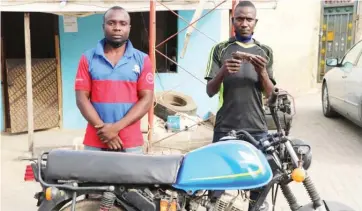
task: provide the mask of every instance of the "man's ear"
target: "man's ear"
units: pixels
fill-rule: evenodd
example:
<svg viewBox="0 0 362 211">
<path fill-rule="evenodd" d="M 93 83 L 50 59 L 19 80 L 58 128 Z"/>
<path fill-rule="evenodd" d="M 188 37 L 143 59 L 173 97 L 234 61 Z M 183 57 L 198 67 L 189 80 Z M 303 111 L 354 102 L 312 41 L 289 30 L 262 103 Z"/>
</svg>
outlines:
<svg viewBox="0 0 362 211">
<path fill-rule="evenodd" d="M 255 19 L 255 26 L 258 22 L 258 19 Z"/>
<path fill-rule="evenodd" d="M 103 31 L 105 28 L 105 24 L 103 22 L 102 27 Z"/>
</svg>

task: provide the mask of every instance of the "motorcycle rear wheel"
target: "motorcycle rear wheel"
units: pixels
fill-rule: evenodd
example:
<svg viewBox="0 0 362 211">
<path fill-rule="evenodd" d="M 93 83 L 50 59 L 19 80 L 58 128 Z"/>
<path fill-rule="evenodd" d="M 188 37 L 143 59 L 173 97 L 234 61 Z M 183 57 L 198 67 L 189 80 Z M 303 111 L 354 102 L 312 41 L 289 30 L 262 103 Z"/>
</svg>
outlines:
<svg viewBox="0 0 362 211">
<path fill-rule="evenodd" d="M 83 201 L 78 201 L 76 204 L 75 210 L 78 211 L 99 211 L 100 201 L 96 200 L 81 200 Z M 71 209 L 72 205 L 70 203 L 68 206 L 61 209 L 60 211 L 71 211 Z M 121 209 L 122 208 L 117 207 L 113 207 L 110 211 L 125 211 Z"/>
</svg>

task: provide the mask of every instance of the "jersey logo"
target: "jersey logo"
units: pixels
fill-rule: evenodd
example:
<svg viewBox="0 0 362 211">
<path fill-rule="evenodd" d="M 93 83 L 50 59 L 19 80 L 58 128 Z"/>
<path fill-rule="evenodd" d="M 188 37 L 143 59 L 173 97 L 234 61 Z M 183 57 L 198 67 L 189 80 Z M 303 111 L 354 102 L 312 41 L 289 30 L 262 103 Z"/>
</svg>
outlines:
<svg viewBox="0 0 362 211">
<path fill-rule="evenodd" d="M 138 73 L 140 73 L 140 66 L 136 64 L 135 64 L 133 68 L 133 72 Z"/>
<path fill-rule="evenodd" d="M 147 83 L 152 84 L 154 83 L 154 79 L 153 74 L 149 72 L 148 74 L 147 72 L 146 79 Z"/>
</svg>

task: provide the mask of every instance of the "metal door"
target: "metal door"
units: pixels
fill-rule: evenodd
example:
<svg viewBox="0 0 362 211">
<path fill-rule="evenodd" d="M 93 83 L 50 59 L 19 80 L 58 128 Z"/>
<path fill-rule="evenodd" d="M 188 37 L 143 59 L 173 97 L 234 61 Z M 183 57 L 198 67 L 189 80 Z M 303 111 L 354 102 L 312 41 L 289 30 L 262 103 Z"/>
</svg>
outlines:
<svg viewBox="0 0 362 211">
<path fill-rule="evenodd" d="M 325 62 L 327 58 L 336 58 L 341 59 L 345 54 L 348 49 L 353 45 L 354 41 L 354 8 L 355 8 L 353 3 L 337 4 L 330 3 L 328 4 L 323 4 L 323 15 L 321 27 L 320 32 L 321 37 L 320 40 L 319 53 L 318 78 L 318 82 L 322 81 L 324 74 L 331 68 L 326 66 Z"/>
</svg>

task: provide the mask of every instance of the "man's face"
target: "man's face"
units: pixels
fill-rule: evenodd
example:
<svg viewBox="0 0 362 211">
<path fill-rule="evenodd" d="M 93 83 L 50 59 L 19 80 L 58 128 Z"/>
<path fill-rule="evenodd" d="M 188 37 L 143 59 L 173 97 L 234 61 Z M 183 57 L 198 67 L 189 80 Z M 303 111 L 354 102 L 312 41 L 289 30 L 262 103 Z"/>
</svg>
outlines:
<svg viewBox="0 0 362 211">
<path fill-rule="evenodd" d="M 257 22 L 256 17 L 256 11 L 254 8 L 250 7 L 236 7 L 234 13 L 234 17 L 233 24 L 236 32 L 242 37 L 250 37 L 254 31 Z"/>
<path fill-rule="evenodd" d="M 103 26 L 104 32 L 106 39 L 115 43 L 122 43 L 126 41 L 128 39 L 131 25 L 130 24 L 130 18 L 128 13 L 124 10 L 111 10 L 106 13 Z"/>
</svg>

